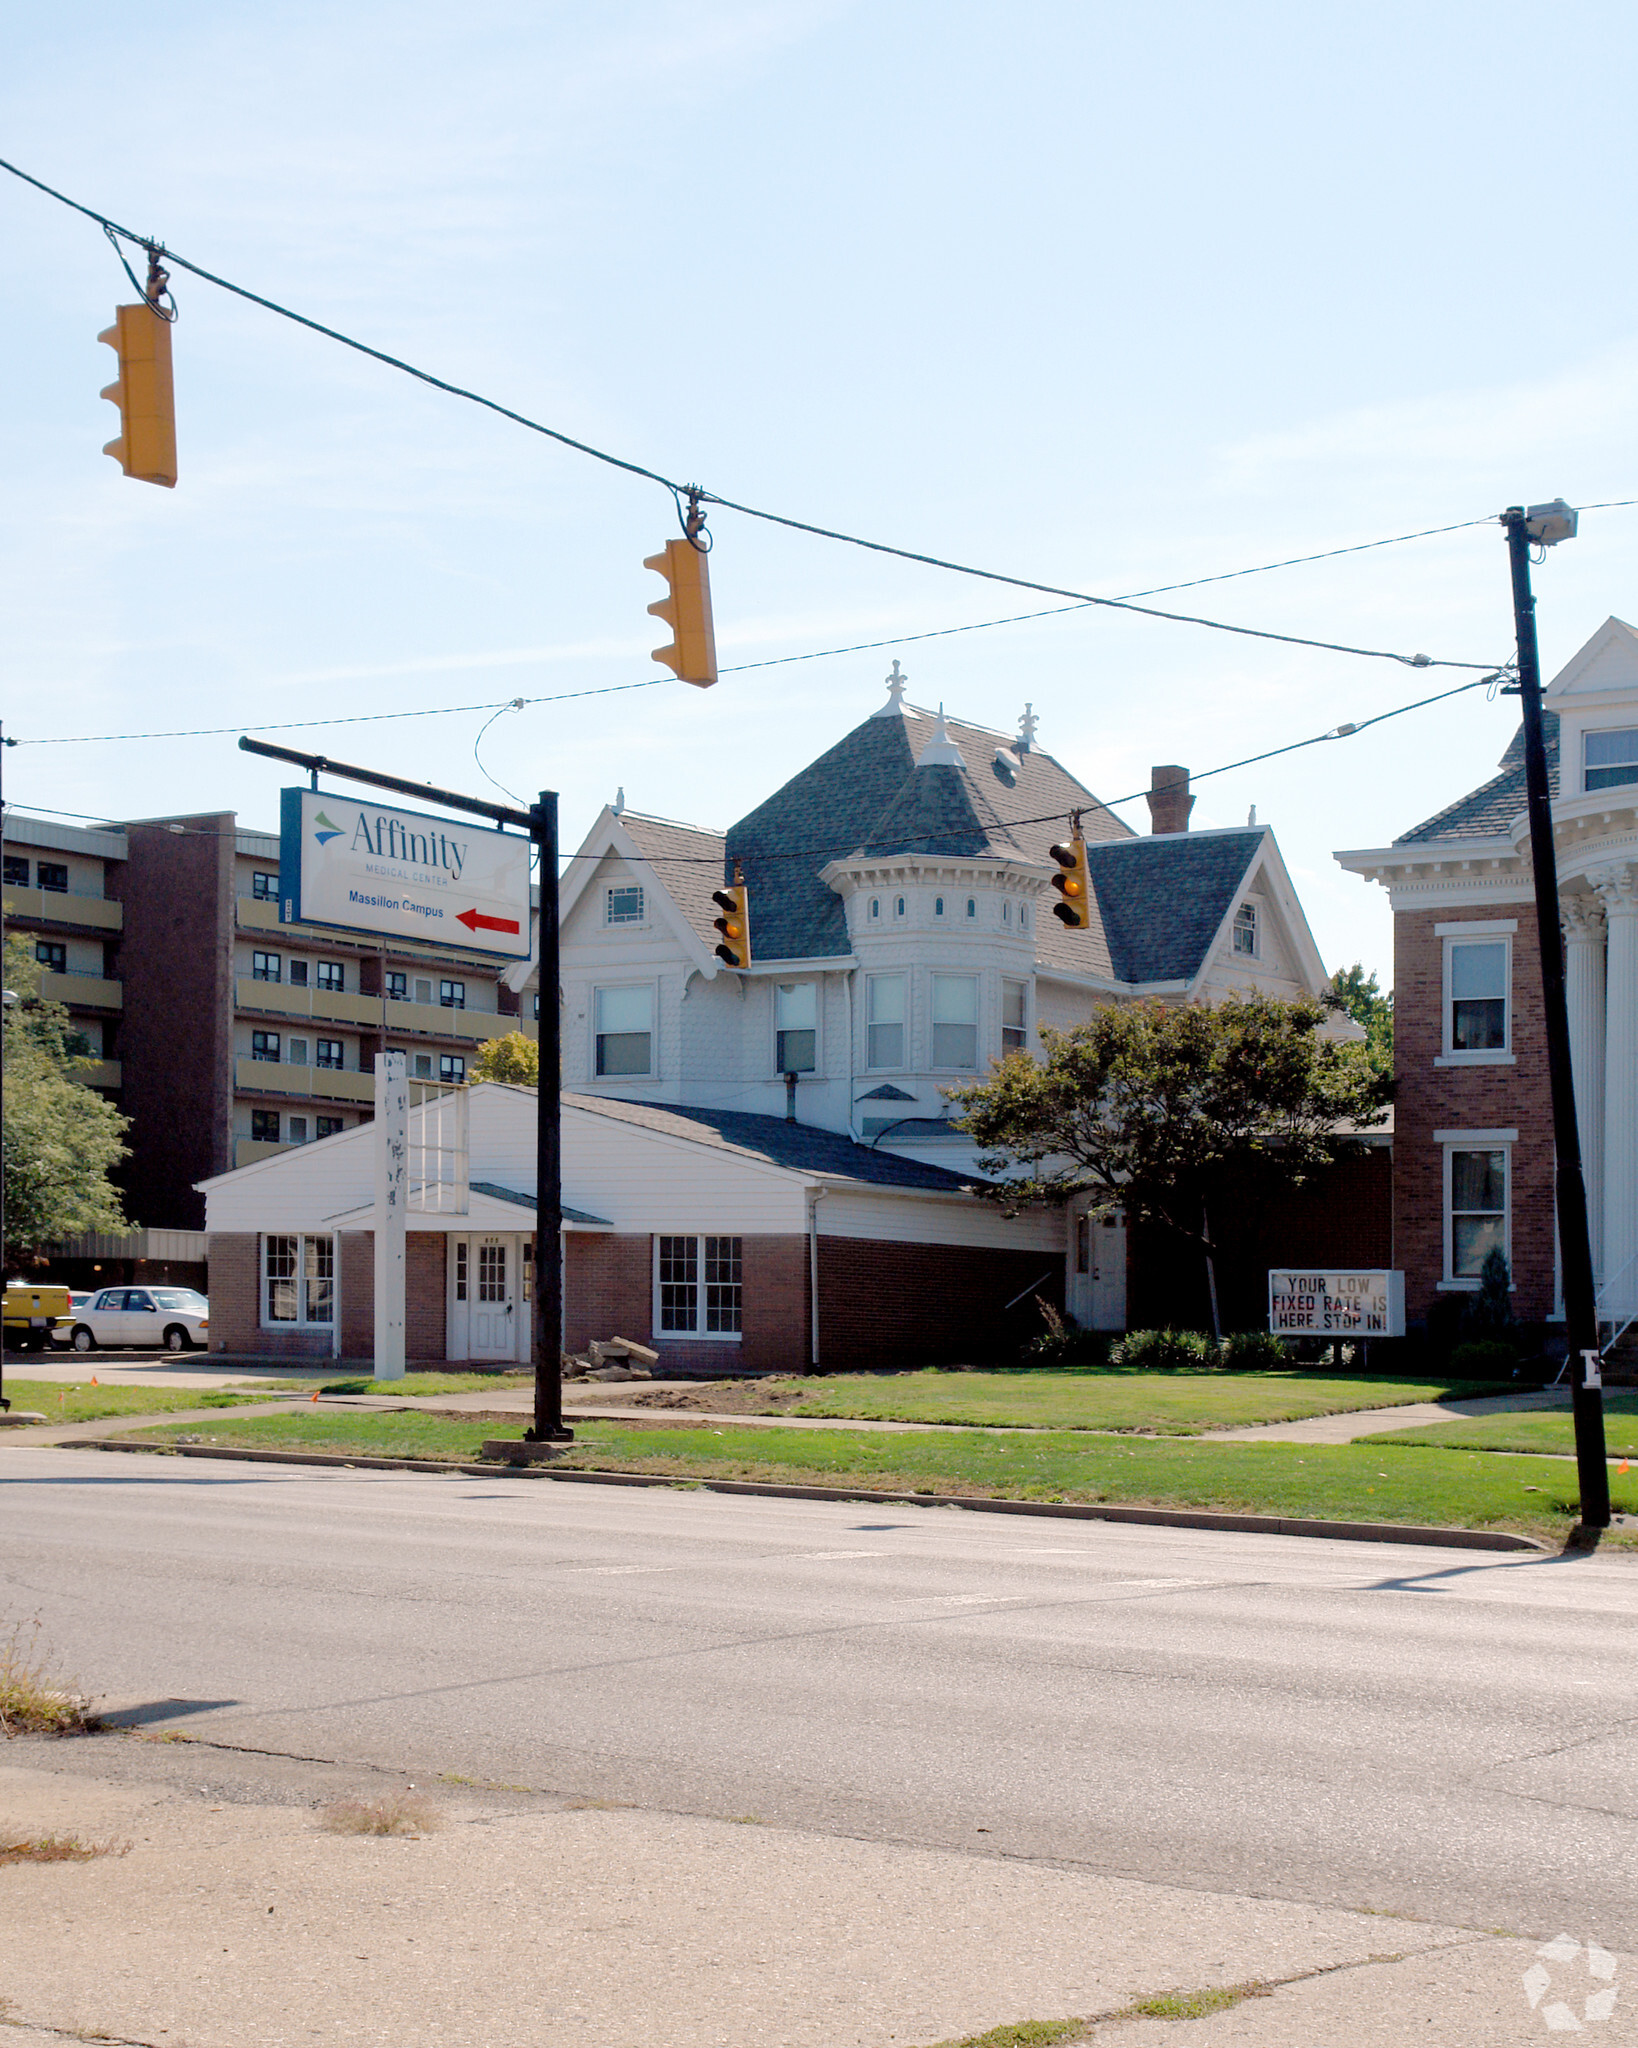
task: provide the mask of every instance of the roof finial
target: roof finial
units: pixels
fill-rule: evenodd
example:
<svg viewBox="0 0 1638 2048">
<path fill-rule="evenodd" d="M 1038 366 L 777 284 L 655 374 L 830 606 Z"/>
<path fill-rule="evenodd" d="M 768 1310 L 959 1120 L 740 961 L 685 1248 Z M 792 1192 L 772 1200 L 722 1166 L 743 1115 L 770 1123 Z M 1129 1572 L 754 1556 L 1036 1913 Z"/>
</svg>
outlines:
<svg viewBox="0 0 1638 2048">
<path fill-rule="evenodd" d="M 612 807 L 614 816 L 622 815 L 625 807 L 625 793 L 622 785 L 617 788 L 616 798 Z"/>
<path fill-rule="evenodd" d="M 1030 752 L 1035 732 L 1040 721 L 1033 711 L 1031 702 L 1026 702 L 1025 710 L 1019 721 L 1019 733 L 1015 751 L 1021 754 Z"/>
<path fill-rule="evenodd" d="M 909 677 L 901 672 L 899 662 L 895 656 L 891 673 L 885 680 L 889 696 L 888 703 L 880 707 L 873 716 L 877 717 L 904 716 L 903 700 L 908 684 Z"/>
<path fill-rule="evenodd" d="M 947 730 L 943 705 L 940 704 L 933 733 L 924 745 L 916 760 L 916 767 L 943 765 L 964 769 L 964 758 Z"/>
</svg>

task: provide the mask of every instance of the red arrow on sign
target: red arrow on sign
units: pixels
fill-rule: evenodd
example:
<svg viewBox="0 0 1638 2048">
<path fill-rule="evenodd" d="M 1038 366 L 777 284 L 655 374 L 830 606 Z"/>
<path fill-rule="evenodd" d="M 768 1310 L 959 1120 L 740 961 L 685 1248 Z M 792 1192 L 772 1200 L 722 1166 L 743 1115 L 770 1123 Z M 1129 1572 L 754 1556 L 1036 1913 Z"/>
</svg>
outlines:
<svg viewBox="0 0 1638 2048">
<path fill-rule="evenodd" d="M 488 916 L 470 908 L 458 914 L 456 920 L 472 931 L 487 930 L 515 934 L 520 934 L 519 921 Z"/>
</svg>

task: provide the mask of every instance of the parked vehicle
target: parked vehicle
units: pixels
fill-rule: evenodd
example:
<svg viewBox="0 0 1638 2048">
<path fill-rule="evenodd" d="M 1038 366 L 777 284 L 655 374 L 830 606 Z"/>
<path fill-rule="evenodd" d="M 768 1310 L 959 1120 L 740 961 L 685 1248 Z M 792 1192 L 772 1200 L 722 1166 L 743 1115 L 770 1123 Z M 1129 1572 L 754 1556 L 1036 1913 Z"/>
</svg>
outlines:
<svg viewBox="0 0 1638 2048">
<path fill-rule="evenodd" d="M 117 1287 L 101 1290 L 73 1318 L 71 1340 L 74 1349 L 83 1353 L 99 1347 L 159 1347 L 175 1352 L 208 1347 L 208 1299 L 191 1289 L 167 1287 Z"/>
<path fill-rule="evenodd" d="M 69 1347 L 72 1343 L 74 1323 L 77 1318 L 90 1304 L 94 1298 L 92 1292 L 71 1291 L 69 1295 L 70 1310 L 66 1316 L 60 1317 L 51 1334 L 51 1344 L 60 1347 Z"/>
<path fill-rule="evenodd" d="M 44 1351 L 52 1340 L 53 1330 L 71 1315 L 70 1295 L 66 1288 L 52 1285 L 34 1286 L 21 1282 L 14 1282 L 5 1287 L 3 1305 L 3 1334 L 4 1347 L 18 1351 Z"/>
</svg>

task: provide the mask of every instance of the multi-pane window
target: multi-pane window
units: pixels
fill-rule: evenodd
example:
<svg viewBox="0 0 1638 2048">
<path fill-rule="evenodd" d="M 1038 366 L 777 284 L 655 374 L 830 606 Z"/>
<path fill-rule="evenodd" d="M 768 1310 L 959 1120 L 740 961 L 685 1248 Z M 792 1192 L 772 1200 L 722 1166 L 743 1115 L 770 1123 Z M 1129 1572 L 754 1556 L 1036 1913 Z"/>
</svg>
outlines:
<svg viewBox="0 0 1638 2048">
<path fill-rule="evenodd" d="M 253 1061 L 279 1062 L 281 1057 L 281 1036 L 278 1032 L 254 1030 L 251 1039 Z"/>
<path fill-rule="evenodd" d="M 37 863 L 37 886 L 42 891 L 56 893 L 68 893 L 68 867 L 64 864 L 41 861 Z"/>
<path fill-rule="evenodd" d="M 342 1070 L 344 1066 L 344 1042 L 331 1038 L 318 1038 L 315 1044 L 315 1065 L 321 1069 Z"/>
<path fill-rule="evenodd" d="M 1494 1248 L 1507 1249 L 1507 1155 L 1506 1148 L 1454 1149 L 1449 1150 L 1448 1219 L 1449 1279 L 1478 1279 L 1486 1255 Z"/>
<path fill-rule="evenodd" d="M 3 880 L 5 887 L 29 887 L 29 860 L 25 857 L 5 855 L 3 866 Z"/>
<path fill-rule="evenodd" d="M 623 884 L 609 887 L 606 896 L 606 922 L 610 925 L 641 924 L 644 913 L 644 899 L 641 885 Z"/>
<path fill-rule="evenodd" d="M 1509 947 L 1504 939 L 1494 938 L 1479 940 L 1451 940 L 1448 945 L 1450 1002 L 1449 1023 L 1449 1051 L 1454 1052 L 1505 1050 L 1508 1040 L 1508 1012 Z"/>
<path fill-rule="evenodd" d="M 288 962 L 288 980 L 292 986 L 307 987 L 309 982 L 309 963 L 305 958 L 293 957 Z"/>
<path fill-rule="evenodd" d="M 279 896 L 279 877 L 277 873 L 265 871 L 255 871 L 252 876 L 252 896 L 254 900 L 269 901 L 277 901 Z"/>
<path fill-rule="evenodd" d="M 337 961 L 320 960 L 316 964 L 316 985 L 320 990 L 336 993 L 344 992 L 345 983 L 344 963 Z"/>
<path fill-rule="evenodd" d="M 1027 1031 L 1027 986 L 1022 981 L 1002 980 L 1002 1049 L 1004 1054 L 1023 1051 L 1026 1045 Z"/>
<path fill-rule="evenodd" d="M 477 1299 L 480 1304 L 493 1304 L 504 1303 L 508 1297 L 507 1276 L 507 1250 L 504 1244 L 486 1244 L 478 1247 L 477 1286 Z"/>
<path fill-rule="evenodd" d="M 385 994 L 389 1000 L 408 1001 L 408 978 L 406 972 L 396 971 L 388 971 L 385 977 Z"/>
<path fill-rule="evenodd" d="M 439 983 L 439 1005 L 445 1008 L 464 1009 L 466 1004 L 466 985 L 463 980 L 442 979 Z"/>
<path fill-rule="evenodd" d="M 280 1143 L 280 1114 L 277 1110 L 255 1109 L 251 1111 L 252 1139 L 259 1143 Z"/>
<path fill-rule="evenodd" d="M 817 1030 L 817 984 L 812 982 L 776 985 L 776 1068 L 779 1073 L 813 1072 L 816 1066 Z"/>
<path fill-rule="evenodd" d="M 264 1324 L 329 1326 L 334 1320 L 335 1273 L 334 1237 L 326 1235 L 269 1234 L 263 1238 L 262 1297 Z"/>
<path fill-rule="evenodd" d="M 1233 927 L 1233 949 L 1236 954 L 1254 957 L 1258 954 L 1258 926 L 1256 904 L 1244 901 L 1236 910 Z"/>
<path fill-rule="evenodd" d="M 457 1240 L 455 1248 L 455 1277 L 454 1282 L 455 1296 L 456 1302 L 465 1302 L 468 1298 L 468 1271 L 469 1249 L 466 1240 Z"/>
<path fill-rule="evenodd" d="M 737 1336 L 742 1332 L 743 1294 L 742 1268 L 743 1238 L 723 1236 L 661 1236 L 657 1241 L 658 1322 L 662 1333 L 674 1335 Z"/>
<path fill-rule="evenodd" d="M 936 1068 L 976 1069 L 977 1064 L 977 980 L 976 976 L 935 974 L 932 978 L 932 1065 Z"/>
<path fill-rule="evenodd" d="M 649 985 L 596 989 L 594 999 L 595 1071 L 598 1077 L 646 1075 L 653 1071 L 652 1050 L 653 987 Z"/>
<path fill-rule="evenodd" d="M 867 981 L 867 1065 L 873 1069 L 903 1067 L 905 1059 L 905 976 L 901 974 L 870 975 Z"/>
<path fill-rule="evenodd" d="M 319 1115 L 316 1119 L 316 1135 L 319 1140 L 341 1133 L 346 1127 L 342 1117 L 331 1115 Z"/>
<path fill-rule="evenodd" d="M 253 954 L 253 980 L 274 983 L 280 982 L 282 978 L 282 956 L 276 952 L 256 950 Z"/>
<path fill-rule="evenodd" d="M 1638 782 L 1638 728 L 1590 733 L 1585 735 L 1585 770 L 1584 787 L 1588 792 Z"/>
<path fill-rule="evenodd" d="M 440 1054 L 439 1059 L 439 1080 L 446 1085 L 460 1085 L 464 1083 L 466 1074 L 466 1063 L 463 1055 Z"/>
<path fill-rule="evenodd" d="M 45 940 L 35 940 L 35 961 L 50 973 L 63 974 L 67 972 L 67 951 L 65 943 Z"/>
</svg>

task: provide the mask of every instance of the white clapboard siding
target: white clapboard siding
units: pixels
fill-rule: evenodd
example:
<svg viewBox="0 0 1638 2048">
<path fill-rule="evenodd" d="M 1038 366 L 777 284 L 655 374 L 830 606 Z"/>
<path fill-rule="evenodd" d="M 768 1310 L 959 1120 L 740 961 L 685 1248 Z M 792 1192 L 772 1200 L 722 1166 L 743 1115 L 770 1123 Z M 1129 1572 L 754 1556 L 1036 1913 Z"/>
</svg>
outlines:
<svg viewBox="0 0 1638 2048">
<path fill-rule="evenodd" d="M 1025 1250 L 1062 1255 L 1065 1228 L 1059 1210 L 1027 1211 L 1013 1219 L 977 1199 L 920 1194 L 912 1196 L 831 1187 L 817 1204 L 817 1226 L 821 1236 Z"/>
<path fill-rule="evenodd" d="M 617 1232 L 796 1235 L 807 1228 L 804 1176 L 716 1145 L 659 1133 L 565 1104 L 563 1120 L 563 1169 L 565 1200 L 611 1222 Z"/>
</svg>

